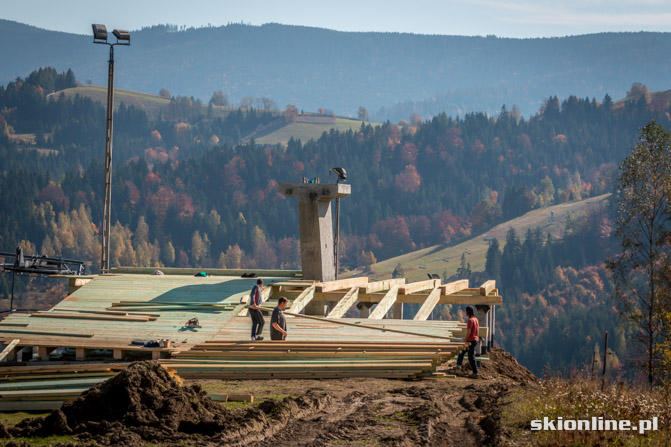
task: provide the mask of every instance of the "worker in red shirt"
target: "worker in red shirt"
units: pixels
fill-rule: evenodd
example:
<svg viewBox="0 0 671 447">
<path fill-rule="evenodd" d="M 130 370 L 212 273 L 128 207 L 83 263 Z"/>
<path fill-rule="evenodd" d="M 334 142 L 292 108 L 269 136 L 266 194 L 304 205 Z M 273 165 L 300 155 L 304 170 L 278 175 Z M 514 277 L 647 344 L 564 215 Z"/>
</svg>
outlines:
<svg viewBox="0 0 671 447">
<path fill-rule="evenodd" d="M 479 320 L 474 315 L 473 307 L 468 306 L 466 309 L 466 313 L 468 318 L 467 325 L 467 335 L 466 340 L 469 344 L 468 349 L 460 351 L 457 361 L 457 368 L 461 368 L 461 367 L 465 353 L 468 352 L 468 359 L 473 373 L 468 377 L 478 379 L 479 375 L 477 365 L 475 359 L 475 348 L 478 343 L 479 337 L 478 338 L 479 330 Z"/>
</svg>

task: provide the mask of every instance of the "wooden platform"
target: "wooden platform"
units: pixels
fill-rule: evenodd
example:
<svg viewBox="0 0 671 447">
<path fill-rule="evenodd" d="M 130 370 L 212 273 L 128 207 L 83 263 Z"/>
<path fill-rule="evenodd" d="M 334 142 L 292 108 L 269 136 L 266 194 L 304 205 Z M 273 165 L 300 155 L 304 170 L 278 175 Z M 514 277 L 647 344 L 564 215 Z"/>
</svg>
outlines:
<svg viewBox="0 0 671 447">
<path fill-rule="evenodd" d="M 107 353 L 109 362 L 141 357 L 156 359 L 190 377 L 250 378 L 290 377 L 343 377 L 362 376 L 412 378 L 434 373 L 436 367 L 462 347 L 467 326 L 463 322 L 427 320 L 438 303 L 456 303 L 497 305 L 503 302 L 492 280 L 471 289 L 466 279 L 442 285 L 440 279 L 408 283 L 402 278 L 371 282 L 365 277 L 318 283 L 294 278 L 301 272 L 264 271 L 264 277 L 266 306 L 272 308 L 280 295 L 290 300 L 287 318 L 289 338 L 283 342 L 250 342 L 250 320 L 240 299 L 247 297 L 258 278 L 241 278 L 242 271 L 208 270 L 216 276 L 200 277 L 192 276 L 200 269 L 166 269 L 167 275 L 150 275 L 151 269 L 123 268 L 110 275 L 70 278 L 72 293 L 49 311 L 12 314 L 0 322 L 0 340 L 7 348 L 0 355 L 6 361 L 14 361 L 16 351 L 27 347 L 44 362 L 56 348 L 73 348 L 79 361 L 93 360 L 90 355 L 95 352 L 97 358 Z M 403 303 L 422 303 L 419 313 L 401 319 L 398 311 Z M 149 348 L 132 344 L 132 340 L 169 340 L 169 346 Z M 318 309 L 323 305 L 329 318 L 300 316 L 309 306 Z M 191 318 L 198 318 L 201 328 L 187 328 L 183 325 Z M 269 317 L 263 335 L 269 338 Z M 355 309 L 356 303 L 363 304 L 361 313 Z M 0 361 L 0 375 L 7 370 Z M 357 314 L 358 318 L 343 318 Z"/>
</svg>

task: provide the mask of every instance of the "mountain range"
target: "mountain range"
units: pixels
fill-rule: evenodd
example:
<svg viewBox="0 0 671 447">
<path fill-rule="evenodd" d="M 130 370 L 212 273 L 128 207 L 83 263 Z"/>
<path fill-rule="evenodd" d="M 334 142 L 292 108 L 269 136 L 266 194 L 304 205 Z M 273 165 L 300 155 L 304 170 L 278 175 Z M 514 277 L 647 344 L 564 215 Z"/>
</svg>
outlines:
<svg viewBox="0 0 671 447">
<path fill-rule="evenodd" d="M 169 25 L 156 26 L 132 32 L 132 46 L 116 50 L 116 87 L 157 94 L 164 87 L 174 95 L 193 96 L 207 102 L 214 91 L 222 89 L 234 105 L 246 96 L 272 98 L 282 109 L 287 104 L 296 104 L 299 110 L 314 111 L 321 107 L 343 116 L 355 116 L 359 106 L 366 106 L 373 120 L 406 119 L 414 110 L 427 117 L 444 110 L 451 115 L 475 111 L 498 112 L 504 103 L 510 108 L 516 103 L 524 115 L 536 113 L 545 99 L 553 95 L 603 98 L 606 93 L 621 98 L 634 82 L 645 84 L 651 90 L 668 90 L 671 73 L 671 33 L 607 33 L 556 38 L 515 39 L 510 38 L 350 32 L 278 24 L 252 25 L 231 24 L 220 27 L 182 29 Z M 0 64 L 0 85 L 40 67 L 52 66 L 59 70 L 73 69 L 79 81 L 105 85 L 107 72 L 107 50 L 91 43 L 93 37 L 46 30 L 7 20 L 0 20 L 0 41 L 15 43 L 0 46 L 0 60 L 12 62 Z"/>
</svg>

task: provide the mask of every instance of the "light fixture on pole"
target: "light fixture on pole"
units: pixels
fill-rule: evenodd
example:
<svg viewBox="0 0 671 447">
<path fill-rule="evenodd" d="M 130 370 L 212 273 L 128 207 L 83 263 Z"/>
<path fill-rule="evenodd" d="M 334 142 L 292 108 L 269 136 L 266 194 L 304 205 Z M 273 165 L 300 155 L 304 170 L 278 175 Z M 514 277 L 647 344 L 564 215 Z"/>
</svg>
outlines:
<svg viewBox="0 0 671 447">
<path fill-rule="evenodd" d="M 105 168 L 103 219 L 101 263 L 101 274 L 109 272 L 110 266 L 110 257 L 109 257 L 111 225 L 111 196 L 112 162 L 113 124 L 114 98 L 114 46 L 119 45 L 130 45 L 130 32 L 123 30 L 113 30 L 112 33 L 116 38 L 116 42 L 108 42 L 108 34 L 105 25 L 97 24 L 92 25 L 94 41 L 93 42 L 97 44 L 107 44 L 110 48 L 108 75 L 107 110 L 106 115 L 106 146 L 104 170 Z"/>
<path fill-rule="evenodd" d="M 335 200 L 336 202 L 335 219 L 336 221 L 334 243 L 335 270 L 335 278 L 337 281 L 339 274 L 339 259 L 338 255 L 339 237 L 339 225 L 340 203 L 340 199 L 338 196 Z M 331 171 L 337 176 L 336 184 L 347 179 L 347 174 L 345 169 L 341 167 L 335 167 L 330 170 L 329 175 Z"/>
</svg>

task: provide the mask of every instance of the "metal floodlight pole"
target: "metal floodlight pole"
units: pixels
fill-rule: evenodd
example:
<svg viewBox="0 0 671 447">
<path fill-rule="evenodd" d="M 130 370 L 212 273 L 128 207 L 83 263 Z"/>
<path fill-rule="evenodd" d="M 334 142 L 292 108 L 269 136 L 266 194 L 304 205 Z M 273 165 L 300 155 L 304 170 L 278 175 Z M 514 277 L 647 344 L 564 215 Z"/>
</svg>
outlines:
<svg viewBox="0 0 671 447">
<path fill-rule="evenodd" d="M 102 248 L 101 261 L 101 274 L 109 271 L 110 263 L 110 257 L 109 253 L 110 245 L 111 223 L 111 198 L 112 164 L 113 132 L 114 83 L 114 45 L 109 45 L 110 51 L 108 74 L 107 108 L 106 115 L 106 137 L 105 160 L 104 167 L 105 171 L 104 176 L 104 195 L 103 218 Z"/>
<path fill-rule="evenodd" d="M 93 24 L 94 43 L 105 44 L 110 47 L 110 54 L 108 64 L 108 85 L 106 119 L 106 141 L 104 171 L 104 187 L 103 224 L 101 258 L 101 274 L 109 272 L 110 262 L 111 210 L 112 159 L 113 137 L 114 90 L 114 46 L 119 45 L 130 45 L 130 34 L 122 30 L 114 30 L 113 34 L 117 38 L 117 42 L 113 43 L 107 42 L 107 33 L 105 25 Z"/>
</svg>

